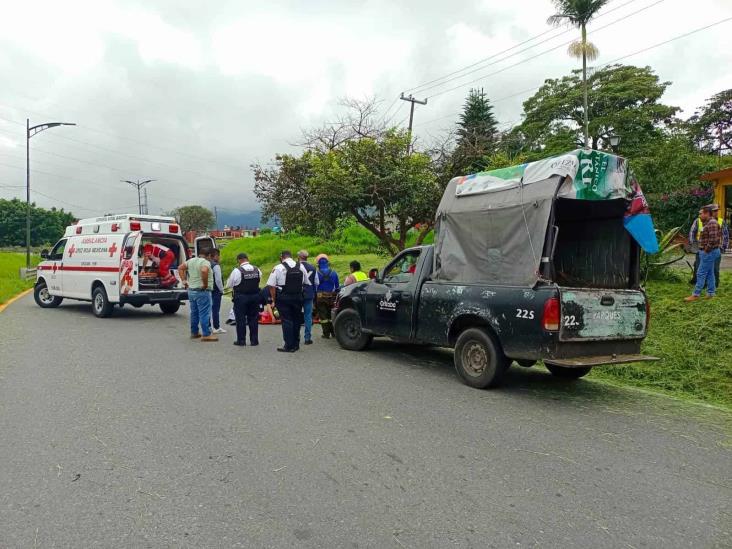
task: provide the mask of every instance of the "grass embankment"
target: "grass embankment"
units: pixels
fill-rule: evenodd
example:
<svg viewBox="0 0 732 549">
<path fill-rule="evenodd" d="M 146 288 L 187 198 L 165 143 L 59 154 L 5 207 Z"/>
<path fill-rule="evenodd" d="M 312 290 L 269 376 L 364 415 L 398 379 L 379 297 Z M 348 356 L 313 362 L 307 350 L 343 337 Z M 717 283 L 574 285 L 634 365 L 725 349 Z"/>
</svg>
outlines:
<svg viewBox="0 0 732 549">
<path fill-rule="evenodd" d="M 16 295 L 33 286 L 35 280 L 26 281 L 19 278 L 19 269 L 25 266 L 25 253 L 4 252 L 0 252 L 0 304 L 3 304 Z M 38 257 L 31 256 L 31 262 L 35 265 L 39 262 Z"/>
<path fill-rule="evenodd" d="M 691 286 L 686 283 L 687 276 L 663 281 L 649 281 L 647 289 L 651 305 L 651 317 L 649 334 L 643 345 L 643 352 L 661 358 L 660 362 L 633 364 L 628 366 L 596 368 L 590 376 L 612 382 L 665 392 L 677 396 L 732 408 L 732 274 L 723 272 L 718 297 L 712 300 L 705 299 L 692 303 L 686 303 L 682 300 L 691 293 Z"/>
</svg>

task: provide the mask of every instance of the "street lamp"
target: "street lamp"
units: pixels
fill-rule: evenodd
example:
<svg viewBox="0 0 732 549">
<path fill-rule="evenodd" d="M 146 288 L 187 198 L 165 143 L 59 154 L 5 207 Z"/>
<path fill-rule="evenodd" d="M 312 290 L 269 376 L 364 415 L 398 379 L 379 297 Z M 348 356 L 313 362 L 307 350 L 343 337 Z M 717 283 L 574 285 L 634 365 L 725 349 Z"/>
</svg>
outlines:
<svg viewBox="0 0 732 549">
<path fill-rule="evenodd" d="M 142 212 L 141 190 L 144 186 L 156 180 L 150 179 L 142 181 L 139 180 L 135 181 L 127 180 L 121 180 L 121 182 L 124 182 L 136 187 L 138 196 L 138 211 L 141 216 Z"/>
<path fill-rule="evenodd" d="M 610 143 L 612 151 L 616 153 L 618 152 L 618 147 L 621 140 L 621 137 L 617 135 L 610 135 L 608 139 Z"/>
<path fill-rule="evenodd" d="M 75 123 L 54 122 L 41 124 L 30 127 L 29 119 L 27 119 L 26 144 L 27 161 L 26 164 L 27 171 L 26 184 L 27 197 L 26 234 L 26 268 L 30 269 L 31 221 L 30 186 L 29 144 L 30 138 L 39 133 L 47 129 L 59 126 L 75 126 Z"/>
</svg>

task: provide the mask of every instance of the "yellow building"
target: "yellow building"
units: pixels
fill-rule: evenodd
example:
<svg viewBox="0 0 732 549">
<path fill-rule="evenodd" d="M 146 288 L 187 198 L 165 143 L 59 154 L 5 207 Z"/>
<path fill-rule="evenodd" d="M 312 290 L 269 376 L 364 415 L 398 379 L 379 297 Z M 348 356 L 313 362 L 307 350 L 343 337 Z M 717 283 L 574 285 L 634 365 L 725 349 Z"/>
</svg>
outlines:
<svg viewBox="0 0 732 549">
<path fill-rule="evenodd" d="M 727 221 L 728 226 L 732 226 L 732 168 L 728 168 L 723 170 L 712 172 L 702 175 L 700 179 L 712 182 L 714 191 L 714 202 L 720 205 L 721 213 L 722 217 Z"/>
</svg>

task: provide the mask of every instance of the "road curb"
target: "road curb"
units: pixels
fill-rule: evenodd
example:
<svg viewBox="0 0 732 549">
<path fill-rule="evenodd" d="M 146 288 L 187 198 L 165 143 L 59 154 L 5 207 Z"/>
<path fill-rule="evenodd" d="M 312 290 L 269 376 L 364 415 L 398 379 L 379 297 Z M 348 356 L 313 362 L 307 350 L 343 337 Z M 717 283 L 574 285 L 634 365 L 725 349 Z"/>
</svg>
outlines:
<svg viewBox="0 0 732 549">
<path fill-rule="evenodd" d="M 10 305 L 14 302 L 27 295 L 33 291 L 33 287 L 28 289 L 15 296 L 3 304 L 0 304 L 0 313 L 1 313 Z"/>
</svg>

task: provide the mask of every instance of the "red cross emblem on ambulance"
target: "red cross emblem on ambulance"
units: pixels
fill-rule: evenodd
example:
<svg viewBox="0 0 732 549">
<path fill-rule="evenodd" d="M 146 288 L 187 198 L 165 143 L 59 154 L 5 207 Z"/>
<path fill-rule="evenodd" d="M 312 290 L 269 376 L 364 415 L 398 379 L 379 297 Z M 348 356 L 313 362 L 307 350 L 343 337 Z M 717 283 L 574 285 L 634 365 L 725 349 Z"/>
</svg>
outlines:
<svg viewBox="0 0 732 549">
<path fill-rule="evenodd" d="M 69 248 L 68 252 L 68 256 L 71 257 L 72 257 L 76 250 L 75 246 L 72 242 L 72 246 Z"/>
<path fill-rule="evenodd" d="M 116 243 L 113 242 L 112 246 L 108 248 L 109 253 L 109 257 L 113 257 L 118 248 L 117 249 Z"/>
</svg>

